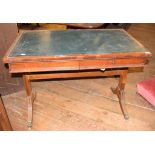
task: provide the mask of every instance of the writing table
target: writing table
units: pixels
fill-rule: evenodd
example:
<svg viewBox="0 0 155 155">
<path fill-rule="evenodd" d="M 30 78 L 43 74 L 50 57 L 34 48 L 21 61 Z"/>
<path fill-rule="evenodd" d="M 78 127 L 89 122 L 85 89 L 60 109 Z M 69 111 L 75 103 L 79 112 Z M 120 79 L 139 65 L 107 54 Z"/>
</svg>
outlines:
<svg viewBox="0 0 155 155">
<path fill-rule="evenodd" d="M 117 95 L 119 100 L 120 106 L 125 119 L 128 119 L 128 115 L 125 106 L 124 89 L 129 66 L 130 67 L 141 67 L 148 63 L 148 58 L 152 55 L 147 49 L 125 31 L 120 29 L 108 29 L 104 30 L 98 29 L 88 30 L 61 30 L 51 31 L 47 30 L 27 31 L 21 33 L 6 54 L 4 58 L 4 62 L 8 64 L 10 73 L 23 73 L 23 78 L 27 95 L 29 100 L 28 105 L 28 126 L 31 127 L 32 125 L 32 109 L 33 101 L 35 97 L 34 93 L 31 89 L 30 81 L 34 80 L 43 79 L 63 79 L 68 78 L 91 77 L 98 77 L 120 75 L 118 86 L 116 88 L 112 88 L 113 93 Z"/>
</svg>

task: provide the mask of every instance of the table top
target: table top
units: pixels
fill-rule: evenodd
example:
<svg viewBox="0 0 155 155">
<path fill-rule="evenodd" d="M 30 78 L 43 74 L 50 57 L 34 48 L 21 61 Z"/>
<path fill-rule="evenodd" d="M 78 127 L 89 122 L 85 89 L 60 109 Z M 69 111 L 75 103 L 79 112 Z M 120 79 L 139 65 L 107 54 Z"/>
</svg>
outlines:
<svg viewBox="0 0 155 155">
<path fill-rule="evenodd" d="M 10 50 L 8 57 L 16 57 L 37 56 L 57 56 L 83 54 L 104 54 L 115 53 L 146 52 L 147 50 L 137 41 L 132 37 L 125 31 L 120 29 L 112 29 L 110 30 L 97 29 L 95 30 L 61 30 L 51 31 L 47 30 L 33 31 L 26 31 L 22 33 L 16 41 L 12 48 Z"/>
<path fill-rule="evenodd" d="M 94 29 L 88 30 L 85 29 L 81 30 L 57 30 L 53 31 L 45 30 L 25 31 L 20 34 L 10 48 L 3 59 L 3 62 L 9 64 L 9 71 L 12 73 L 37 72 L 48 71 L 55 71 L 82 70 L 89 69 L 112 68 L 140 67 L 141 67 L 148 63 L 151 53 L 144 48 L 138 41 L 128 34 L 125 30 L 119 29 L 112 29 L 107 30 L 99 29 Z"/>
</svg>

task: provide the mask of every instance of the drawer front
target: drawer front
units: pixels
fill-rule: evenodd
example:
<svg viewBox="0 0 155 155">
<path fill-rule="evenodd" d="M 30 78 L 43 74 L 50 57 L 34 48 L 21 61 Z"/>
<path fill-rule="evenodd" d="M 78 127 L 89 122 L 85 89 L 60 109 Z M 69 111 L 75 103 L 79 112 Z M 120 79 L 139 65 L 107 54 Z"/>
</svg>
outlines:
<svg viewBox="0 0 155 155">
<path fill-rule="evenodd" d="M 80 69 L 94 69 L 109 68 L 116 68 L 131 67 L 140 67 L 145 65 L 146 63 L 146 59 L 142 58 L 122 58 L 124 59 L 120 58 L 114 58 L 112 59 L 93 60 L 86 60 L 80 61 Z"/>
<path fill-rule="evenodd" d="M 96 69 L 103 68 L 107 68 L 113 65 L 114 63 L 115 62 L 111 59 L 106 59 L 104 60 L 86 60 L 80 61 L 80 69 Z"/>
<path fill-rule="evenodd" d="M 140 66 L 146 64 L 146 59 L 144 58 L 125 58 L 127 59 L 123 58 L 125 59 L 117 59 L 115 60 L 115 64 L 118 66 L 122 66 L 120 65 L 124 66 L 122 65 L 132 67 L 133 66 L 137 66 L 135 65 Z"/>
<path fill-rule="evenodd" d="M 55 61 L 51 62 L 33 62 L 17 63 L 13 63 L 9 64 L 9 68 L 11 73 L 16 73 L 29 72 L 33 72 L 50 71 L 55 71 L 72 70 L 79 70 L 79 62 L 77 61 Z"/>
</svg>

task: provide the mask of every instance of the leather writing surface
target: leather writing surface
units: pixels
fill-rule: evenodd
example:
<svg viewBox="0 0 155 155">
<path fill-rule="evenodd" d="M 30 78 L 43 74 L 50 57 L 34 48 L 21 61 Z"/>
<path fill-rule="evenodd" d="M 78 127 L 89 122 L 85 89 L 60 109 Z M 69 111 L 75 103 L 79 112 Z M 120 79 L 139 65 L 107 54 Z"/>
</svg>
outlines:
<svg viewBox="0 0 155 155">
<path fill-rule="evenodd" d="M 50 31 L 46 30 L 44 31 L 40 31 L 24 32 L 21 36 L 12 50 L 9 56 L 9 57 L 24 56 L 55 56 L 55 55 L 59 56 L 71 54 L 100 54 L 113 53 L 134 52 L 143 52 L 147 50 L 141 46 L 133 39 L 127 35 L 124 31 L 120 30 L 72 30 Z"/>
</svg>

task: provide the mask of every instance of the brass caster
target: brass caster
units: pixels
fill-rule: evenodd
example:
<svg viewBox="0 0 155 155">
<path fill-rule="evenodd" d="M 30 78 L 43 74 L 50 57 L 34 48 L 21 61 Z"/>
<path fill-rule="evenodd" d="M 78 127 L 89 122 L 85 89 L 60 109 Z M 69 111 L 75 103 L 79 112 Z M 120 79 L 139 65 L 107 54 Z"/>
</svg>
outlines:
<svg viewBox="0 0 155 155">
<path fill-rule="evenodd" d="M 129 118 L 128 114 L 124 114 L 125 121 L 126 120 L 130 119 Z"/>
<path fill-rule="evenodd" d="M 28 126 L 28 130 L 31 130 L 32 128 L 32 122 L 31 121 L 27 123 L 29 124 L 26 126 Z"/>
</svg>

